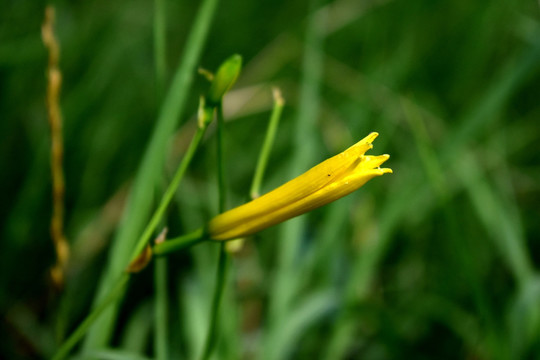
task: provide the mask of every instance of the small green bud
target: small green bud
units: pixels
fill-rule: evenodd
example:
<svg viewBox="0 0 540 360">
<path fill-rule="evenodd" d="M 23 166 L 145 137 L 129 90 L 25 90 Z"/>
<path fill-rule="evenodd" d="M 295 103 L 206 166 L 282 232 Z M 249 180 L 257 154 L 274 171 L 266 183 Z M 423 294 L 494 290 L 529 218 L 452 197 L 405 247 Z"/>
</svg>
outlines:
<svg viewBox="0 0 540 360">
<path fill-rule="evenodd" d="M 210 106 L 214 106 L 219 103 L 224 95 L 233 85 L 238 77 L 241 70 L 242 62 L 242 57 L 236 53 L 224 61 L 218 69 L 211 84 L 206 100 Z"/>
<path fill-rule="evenodd" d="M 209 124 L 212 120 L 214 116 L 215 107 L 211 106 L 207 106 L 206 103 L 204 96 L 200 96 L 199 106 L 198 111 L 198 124 L 200 128 L 203 128 Z"/>
</svg>

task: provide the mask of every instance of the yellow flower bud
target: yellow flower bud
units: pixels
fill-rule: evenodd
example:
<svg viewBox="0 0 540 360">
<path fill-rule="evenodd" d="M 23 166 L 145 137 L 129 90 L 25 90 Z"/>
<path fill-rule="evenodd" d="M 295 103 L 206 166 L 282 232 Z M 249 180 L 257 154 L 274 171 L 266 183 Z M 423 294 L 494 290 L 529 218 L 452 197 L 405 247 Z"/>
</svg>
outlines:
<svg viewBox="0 0 540 360">
<path fill-rule="evenodd" d="M 357 189 L 374 177 L 393 172 L 388 168 L 380 168 L 380 165 L 388 159 L 390 155 L 370 156 L 364 155 L 367 150 L 371 149 L 373 141 L 379 134 L 374 132 L 343 152 L 317 165 L 301 175 L 268 193 L 250 202 L 230 210 L 217 216 L 209 222 L 208 232 L 212 240 L 227 240 L 246 236 L 327 204 L 349 194 Z"/>
</svg>

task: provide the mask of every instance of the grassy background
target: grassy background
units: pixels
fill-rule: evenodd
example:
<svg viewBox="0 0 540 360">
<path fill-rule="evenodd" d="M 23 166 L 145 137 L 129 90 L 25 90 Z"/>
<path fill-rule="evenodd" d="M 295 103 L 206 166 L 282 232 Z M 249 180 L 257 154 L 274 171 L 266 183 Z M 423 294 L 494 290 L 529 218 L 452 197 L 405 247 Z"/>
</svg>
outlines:
<svg viewBox="0 0 540 360">
<path fill-rule="evenodd" d="M 222 315 L 218 358 L 436 359 L 540 359 L 540 280 L 538 276 L 540 219 L 540 101 L 540 13 L 538 2 L 507 0 L 491 2 L 410 0 L 344 0 L 331 2 L 271 1 L 250 2 L 220 1 L 199 64 L 212 71 L 231 53 L 243 54 L 245 67 L 238 82 L 225 101 L 225 155 L 230 208 L 245 202 L 271 109 L 271 86 L 280 86 L 287 102 L 262 191 L 267 191 L 352 144 L 371 131 L 380 132 L 372 154 L 388 153 L 394 174 L 375 179 L 354 194 L 302 218 L 257 234 L 233 260 Z M 66 197 L 66 232 L 73 249 L 67 286 L 62 295 L 53 291 L 46 275 L 55 258 L 48 230 L 51 208 L 48 128 L 45 105 L 45 73 L 47 54 L 39 38 L 44 5 L 34 1 L 2 1 L 0 16 L 0 153 L 2 196 L 0 211 L 0 356 L 11 359 L 48 357 L 90 310 L 129 189 L 156 121 L 160 104 L 153 52 L 153 2 L 136 0 L 125 4 L 100 0 L 78 4 L 58 0 L 56 31 L 61 44 L 61 68 L 64 78 L 61 102 L 64 117 Z M 215 244 L 204 244 L 171 257 L 168 265 L 169 335 L 167 346 L 173 358 L 194 358 L 201 350 L 207 324 L 217 250 Z M 100 350 L 99 358 L 154 357 L 154 303 L 153 266 L 134 278 L 120 308 L 110 347 Z M 169 234 L 178 235 L 198 227 L 217 212 L 215 132 L 211 127 L 168 214 Z M 198 7 L 195 2 L 166 1 L 166 87 L 179 62 Z M 147 188 L 161 196 L 194 131 L 198 97 L 208 86 L 202 77 L 196 77 L 177 131 L 172 136 L 160 182 Z"/>
</svg>

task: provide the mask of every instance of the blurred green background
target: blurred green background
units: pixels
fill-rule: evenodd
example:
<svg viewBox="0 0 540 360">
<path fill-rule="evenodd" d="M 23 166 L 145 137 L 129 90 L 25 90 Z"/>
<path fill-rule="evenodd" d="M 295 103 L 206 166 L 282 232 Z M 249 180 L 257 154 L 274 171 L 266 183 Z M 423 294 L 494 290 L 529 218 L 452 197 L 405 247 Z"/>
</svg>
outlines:
<svg viewBox="0 0 540 360">
<path fill-rule="evenodd" d="M 258 1 L 220 0 L 197 65 L 212 70 L 234 52 L 243 55 L 245 69 L 225 101 L 225 155 L 230 208 L 248 200 L 248 191 L 272 106 L 271 86 L 281 88 L 286 104 L 263 186 L 264 193 L 356 142 L 372 131 L 380 132 L 371 154 L 392 154 L 387 164 L 395 173 L 372 180 L 356 193 L 303 217 L 257 234 L 232 258 L 220 326 L 216 359 L 540 359 L 540 220 L 540 11 L 538 2 L 521 0 L 475 1 L 390 0 Z M 153 1 L 55 2 L 63 79 L 61 100 L 64 122 L 66 197 L 66 233 L 72 248 L 65 290 L 55 292 L 47 275 L 56 258 L 48 230 L 51 214 L 50 141 L 45 102 L 47 53 L 39 36 L 45 5 L 37 0 L 2 1 L 0 15 L 0 154 L 2 193 L 0 211 L 0 358 L 48 358 L 90 310 L 130 188 L 157 119 L 161 97 L 155 69 Z M 171 358 L 194 359 L 202 349 L 214 279 L 217 246 L 209 242 L 171 256 L 167 266 L 169 311 L 167 347 Z M 108 346 L 87 352 L 91 358 L 118 359 L 154 358 L 154 267 L 150 266 L 134 278 L 120 307 Z M 169 233 L 176 236 L 197 228 L 217 212 L 215 129 L 211 127 L 168 212 Z M 209 87 L 203 76 L 195 76 L 177 131 L 170 135 L 165 168 L 160 170 L 158 183 L 147 185 L 158 201 L 195 131 L 198 97 Z M 168 0 L 166 5 L 166 89 L 185 51 L 185 45 L 200 3 Z"/>
</svg>

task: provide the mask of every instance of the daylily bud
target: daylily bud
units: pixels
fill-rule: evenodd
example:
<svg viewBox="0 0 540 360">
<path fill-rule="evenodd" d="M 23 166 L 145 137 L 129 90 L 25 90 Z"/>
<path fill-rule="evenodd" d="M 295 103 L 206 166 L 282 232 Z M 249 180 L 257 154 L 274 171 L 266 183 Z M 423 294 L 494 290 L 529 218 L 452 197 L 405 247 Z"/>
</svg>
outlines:
<svg viewBox="0 0 540 360">
<path fill-rule="evenodd" d="M 217 71 L 212 82 L 206 98 L 208 105 L 213 106 L 217 105 L 221 100 L 224 95 L 233 85 L 238 77 L 241 70 L 242 62 L 242 57 L 237 54 L 233 55 L 223 62 Z"/>
<path fill-rule="evenodd" d="M 389 157 L 389 155 L 370 156 L 364 155 L 366 151 L 372 148 L 372 141 L 379 135 L 374 132 L 343 152 L 317 165 L 303 174 L 270 192 L 252 201 L 221 214 L 212 219 L 208 226 L 208 234 L 212 240 L 226 240 L 244 237 L 327 204 L 349 194 L 357 189 L 374 177 L 393 172 L 390 168 L 379 168 Z"/>
</svg>

